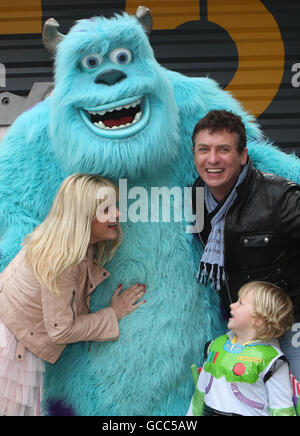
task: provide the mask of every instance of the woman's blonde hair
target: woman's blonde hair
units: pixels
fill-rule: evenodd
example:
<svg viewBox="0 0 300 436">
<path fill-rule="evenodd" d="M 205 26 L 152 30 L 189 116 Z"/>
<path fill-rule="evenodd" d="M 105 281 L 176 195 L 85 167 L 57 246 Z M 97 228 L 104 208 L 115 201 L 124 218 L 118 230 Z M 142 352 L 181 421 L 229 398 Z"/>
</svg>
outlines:
<svg viewBox="0 0 300 436">
<path fill-rule="evenodd" d="M 96 215 L 98 207 L 107 199 L 112 189 L 118 198 L 118 188 L 110 181 L 95 175 L 79 174 L 73 174 L 65 179 L 58 190 L 49 213 L 43 222 L 30 234 L 24 240 L 23 244 L 26 249 L 26 263 L 33 271 L 37 279 L 41 284 L 46 286 L 53 295 L 61 295 L 57 285 L 57 278 L 69 266 L 78 264 L 85 258 L 91 237 L 91 224 Z M 104 265 L 113 256 L 121 241 L 122 235 L 121 227 L 118 222 L 118 236 L 116 240 L 97 243 L 97 263 Z M 103 188 L 108 190 L 107 196 L 99 196 L 100 187 L 103 195 Z"/>
<path fill-rule="evenodd" d="M 287 294 L 282 289 L 275 285 L 268 282 L 260 281 L 254 281 L 245 285 L 240 289 L 239 294 L 240 297 L 247 294 L 250 290 L 254 292 L 254 317 L 264 321 L 261 325 L 256 326 L 257 339 L 264 340 L 268 340 L 280 337 L 289 330 L 290 330 L 293 324 L 293 306 L 291 301 Z"/>
</svg>

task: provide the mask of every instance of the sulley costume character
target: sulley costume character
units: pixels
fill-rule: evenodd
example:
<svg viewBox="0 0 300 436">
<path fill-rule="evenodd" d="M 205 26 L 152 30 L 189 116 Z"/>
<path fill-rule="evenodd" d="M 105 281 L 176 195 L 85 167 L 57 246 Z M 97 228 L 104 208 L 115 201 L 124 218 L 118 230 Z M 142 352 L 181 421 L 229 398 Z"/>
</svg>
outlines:
<svg viewBox="0 0 300 436">
<path fill-rule="evenodd" d="M 167 70 L 157 63 L 146 34 L 151 28 L 151 12 L 140 6 L 136 17 L 125 14 L 110 18 L 97 17 L 78 21 L 66 36 L 59 34 L 55 20 L 46 23 L 44 30 L 44 43 L 55 55 L 55 88 L 52 95 L 20 116 L 10 128 L 0 147 L 0 235 L 1 271 L 17 253 L 23 238 L 45 218 L 58 187 L 65 177 L 74 172 L 96 173 L 115 180 L 127 179 L 127 190 L 137 186 L 151 197 L 151 187 L 183 187 L 191 185 L 196 176 L 193 164 L 191 133 L 196 122 L 210 110 L 224 108 L 240 114 L 246 124 L 249 141 L 249 151 L 254 164 L 261 169 L 295 179 L 300 175 L 300 162 L 295 157 L 284 154 L 265 141 L 253 120 L 229 94 L 208 78 L 190 78 Z M 44 414 L 52 415 L 185 415 L 194 388 L 189 366 L 198 361 L 207 340 L 223 332 L 217 293 L 213 289 L 197 284 L 196 275 L 201 252 L 199 245 L 191 233 L 185 231 L 185 222 L 174 220 L 165 223 L 161 219 L 123 222 L 124 241 L 115 257 L 107 266 L 112 275 L 105 284 L 97 289 L 91 303 L 92 312 L 108 305 L 113 291 L 121 283 L 126 287 L 135 282 L 146 283 L 146 305 L 120 321 L 120 340 L 115 342 L 69 345 L 55 365 L 47 365 L 43 395 Z M 128 199 L 128 207 L 136 207 L 137 195 Z"/>
</svg>

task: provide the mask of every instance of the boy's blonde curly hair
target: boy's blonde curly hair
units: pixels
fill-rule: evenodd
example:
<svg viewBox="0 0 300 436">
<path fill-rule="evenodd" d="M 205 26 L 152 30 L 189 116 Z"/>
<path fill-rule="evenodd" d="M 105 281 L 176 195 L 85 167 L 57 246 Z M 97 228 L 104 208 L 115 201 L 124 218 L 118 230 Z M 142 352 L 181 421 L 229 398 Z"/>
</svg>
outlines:
<svg viewBox="0 0 300 436">
<path fill-rule="evenodd" d="M 264 340 L 268 340 L 280 337 L 290 330 L 294 322 L 293 315 L 293 306 L 291 301 L 287 294 L 282 289 L 275 285 L 268 282 L 260 281 L 256 281 L 245 284 L 239 291 L 239 296 L 246 295 L 249 291 L 253 291 L 254 295 L 254 316 L 264 321 L 261 325 L 256 327 L 257 335 L 257 339 Z"/>
</svg>

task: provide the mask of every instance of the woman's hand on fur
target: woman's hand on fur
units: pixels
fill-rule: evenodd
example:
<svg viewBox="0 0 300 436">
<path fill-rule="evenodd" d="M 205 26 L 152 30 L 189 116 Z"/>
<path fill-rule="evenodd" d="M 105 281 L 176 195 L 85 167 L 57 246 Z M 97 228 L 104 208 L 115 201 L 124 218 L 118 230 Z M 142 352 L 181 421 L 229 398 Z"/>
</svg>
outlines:
<svg viewBox="0 0 300 436">
<path fill-rule="evenodd" d="M 146 301 L 144 300 L 138 303 L 136 302 L 146 293 L 145 285 L 140 284 L 135 284 L 128 288 L 121 294 L 122 289 L 122 285 L 119 286 L 114 293 L 111 300 L 110 307 L 114 309 L 118 320 L 122 319 L 124 317 L 132 312 L 145 303 Z"/>
</svg>

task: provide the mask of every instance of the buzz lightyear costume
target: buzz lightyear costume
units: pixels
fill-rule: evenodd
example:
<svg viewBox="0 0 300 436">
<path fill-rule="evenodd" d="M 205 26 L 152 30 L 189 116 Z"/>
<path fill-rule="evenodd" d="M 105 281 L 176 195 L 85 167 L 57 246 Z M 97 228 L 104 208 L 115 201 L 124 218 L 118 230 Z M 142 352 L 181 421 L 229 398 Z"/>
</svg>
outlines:
<svg viewBox="0 0 300 436">
<path fill-rule="evenodd" d="M 192 368 L 196 388 L 187 415 L 194 416 L 202 416 L 225 415 L 233 416 L 237 415 L 248 416 L 295 416 L 296 414 L 292 399 L 292 391 L 290 383 L 288 363 L 279 347 L 277 340 L 263 342 L 258 340 L 242 345 L 236 342 L 234 333 L 230 331 L 225 335 L 219 337 L 211 342 L 208 347 L 206 361 L 199 376 L 196 365 Z"/>
</svg>

